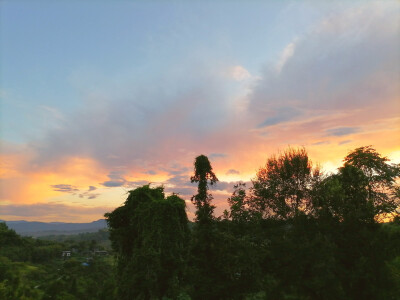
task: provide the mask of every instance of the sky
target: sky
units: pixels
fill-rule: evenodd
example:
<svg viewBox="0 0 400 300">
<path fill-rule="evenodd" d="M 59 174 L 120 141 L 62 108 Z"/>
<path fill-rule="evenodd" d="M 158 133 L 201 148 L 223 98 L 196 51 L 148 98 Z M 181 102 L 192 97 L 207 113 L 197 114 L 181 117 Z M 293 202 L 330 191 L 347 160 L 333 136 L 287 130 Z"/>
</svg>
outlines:
<svg viewBox="0 0 400 300">
<path fill-rule="evenodd" d="M 197 187 L 190 182 L 195 157 L 201 154 L 207 155 L 220 182 L 212 190 L 217 216 L 228 207 L 226 201 L 238 181 L 249 182 L 270 156 L 291 147 L 305 147 L 314 165 L 319 164 L 326 173 L 335 172 L 350 151 L 361 146 L 370 145 L 393 162 L 400 163 L 400 2 L 396 1 L 68 1 L 13 1 L 1 0 L 0 9 L 0 219 L 54 222 L 88 222 L 96 220 L 124 203 L 128 191 L 144 184 L 163 185 L 167 193 L 177 192 L 186 201 L 188 217 L 193 218 L 195 210 L 190 200 Z"/>
</svg>

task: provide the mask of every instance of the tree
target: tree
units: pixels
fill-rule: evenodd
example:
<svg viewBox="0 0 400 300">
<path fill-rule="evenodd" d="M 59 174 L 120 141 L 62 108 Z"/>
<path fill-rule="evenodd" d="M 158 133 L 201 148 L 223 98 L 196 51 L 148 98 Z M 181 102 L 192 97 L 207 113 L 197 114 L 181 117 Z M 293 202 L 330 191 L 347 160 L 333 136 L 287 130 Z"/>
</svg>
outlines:
<svg viewBox="0 0 400 300">
<path fill-rule="evenodd" d="M 195 293 L 192 295 L 194 299 L 218 299 L 220 292 L 216 290 L 222 288 L 216 283 L 224 276 L 220 276 L 223 269 L 219 268 L 221 255 L 220 250 L 220 245 L 221 241 L 220 236 L 217 230 L 215 219 L 213 213 L 215 206 L 211 204 L 212 199 L 212 195 L 208 193 L 209 185 L 214 185 L 218 180 L 212 169 L 211 164 L 206 156 L 201 155 L 195 158 L 194 167 L 194 174 L 191 178 L 191 182 L 198 183 L 197 194 L 192 197 L 192 201 L 196 208 L 196 222 L 193 231 L 191 243 L 191 271 Z"/>
<path fill-rule="evenodd" d="M 196 219 L 199 224 L 209 224 L 213 217 L 213 213 L 215 206 L 211 204 L 212 199 L 212 195 L 208 193 L 208 183 L 211 185 L 215 184 L 218 180 L 215 174 L 213 173 L 211 165 L 206 155 L 201 155 L 196 158 L 194 164 L 194 176 L 191 177 L 191 183 L 195 182 L 198 183 L 198 193 L 192 197 L 192 203 L 197 207 L 196 215 Z"/>
<path fill-rule="evenodd" d="M 271 217 L 285 220 L 296 217 L 300 214 L 308 213 L 312 209 L 310 195 L 310 191 L 315 182 L 318 181 L 320 175 L 319 168 L 313 168 L 305 148 L 295 149 L 290 148 L 278 156 L 273 156 L 268 159 L 266 165 L 258 171 L 256 178 L 253 182 L 252 195 L 249 200 L 249 205 L 251 210 L 263 217 Z"/>
<path fill-rule="evenodd" d="M 160 299 L 164 297 L 176 298 L 179 294 L 182 286 L 183 276 L 187 258 L 187 247 L 189 234 L 188 223 L 185 208 L 185 202 L 175 194 L 165 198 L 163 187 L 150 188 L 149 184 L 128 192 L 130 193 L 124 205 L 105 215 L 110 231 L 110 238 L 117 257 L 118 289 L 119 299 Z"/>
<path fill-rule="evenodd" d="M 367 200 L 367 187 L 368 181 L 362 170 L 350 165 L 346 165 L 338 169 L 338 174 L 333 174 L 320 181 L 314 188 L 312 198 L 315 215 L 318 219 L 327 221 L 331 219 L 342 222 L 357 222 L 368 223 L 373 222 L 374 215 L 373 208 Z"/>
<path fill-rule="evenodd" d="M 234 185 L 234 191 L 231 197 L 227 200 L 230 207 L 230 212 L 226 211 L 224 213 L 227 219 L 230 218 L 233 222 L 242 224 L 249 220 L 249 212 L 247 208 L 247 197 L 245 187 L 246 189 L 246 184 L 242 182 L 237 183 L 239 184 Z"/>
<path fill-rule="evenodd" d="M 399 165 L 388 164 L 388 159 L 383 157 L 370 146 L 357 148 L 345 157 L 343 166 L 339 168 L 337 173 L 326 177 L 317 184 L 313 192 L 313 203 L 320 228 L 324 228 L 325 236 L 330 238 L 335 244 L 338 250 L 336 256 L 338 263 L 338 278 L 348 299 L 395 299 L 389 296 L 392 292 L 393 286 L 387 266 L 387 263 L 393 256 L 386 250 L 392 248 L 390 240 L 385 238 L 381 231 L 382 225 L 377 223 L 387 214 L 395 211 L 399 200 L 396 190 L 395 182 L 399 174 Z"/>
<path fill-rule="evenodd" d="M 367 201 L 373 208 L 374 215 L 378 218 L 387 216 L 387 214 L 393 213 L 400 204 L 399 188 L 396 184 L 396 180 L 400 175 L 400 164 L 390 164 L 388 157 L 383 157 L 371 146 L 364 146 L 355 149 L 344 158 L 344 168 L 349 165 L 361 170 L 366 178 Z"/>
<path fill-rule="evenodd" d="M 338 171 L 338 173 L 329 176 L 319 182 L 315 189 L 313 197 L 313 202 L 319 213 L 335 217 L 342 221 L 373 222 L 379 221 L 386 217 L 389 213 L 394 213 L 398 207 L 400 198 L 396 184 L 396 180 L 400 175 L 400 166 L 395 164 L 389 164 L 387 158 L 383 157 L 370 146 L 364 146 L 356 149 L 348 154 L 344 159 L 344 165 Z"/>
</svg>

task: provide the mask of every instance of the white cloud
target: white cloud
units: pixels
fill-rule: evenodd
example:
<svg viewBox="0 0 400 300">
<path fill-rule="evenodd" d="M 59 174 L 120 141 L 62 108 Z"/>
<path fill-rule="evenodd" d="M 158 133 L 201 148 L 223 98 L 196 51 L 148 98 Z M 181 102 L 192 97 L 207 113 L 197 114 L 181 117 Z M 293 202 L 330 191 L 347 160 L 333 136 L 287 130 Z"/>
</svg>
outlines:
<svg viewBox="0 0 400 300">
<path fill-rule="evenodd" d="M 229 72 L 229 76 L 232 78 L 237 81 L 242 81 L 248 79 L 249 79 L 252 77 L 249 71 L 244 68 L 243 66 L 238 65 L 233 67 L 232 67 Z"/>
<path fill-rule="evenodd" d="M 276 66 L 276 70 L 279 72 L 277 73 L 281 72 L 282 69 L 288 60 L 293 56 L 296 46 L 295 42 L 291 42 L 284 48 L 282 52 L 279 60 Z"/>
<path fill-rule="evenodd" d="M 265 112 L 288 106 L 309 111 L 326 111 L 331 113 L 343 111 L 359 113 L 360 108 L 379 104 L 379 110 L 388 105 L 394 106 L 393 102 L 398 99 L 400 92 L 399 88 L 400 60 L 398 53 L 400 46 L 400 29 L 398 21 L 399 5 L 391 3 L 385 4 L 368 3 L 351 9 L 346 9 L 329 16 L 320 23 L 314 25 L 314 28 L 287 45 L 283 51 L 279 61 L 275 68 L 265 68 L 252 94 L 248 110 L 253 111 L 259 122 L 266 118 Z"/>
</svg>

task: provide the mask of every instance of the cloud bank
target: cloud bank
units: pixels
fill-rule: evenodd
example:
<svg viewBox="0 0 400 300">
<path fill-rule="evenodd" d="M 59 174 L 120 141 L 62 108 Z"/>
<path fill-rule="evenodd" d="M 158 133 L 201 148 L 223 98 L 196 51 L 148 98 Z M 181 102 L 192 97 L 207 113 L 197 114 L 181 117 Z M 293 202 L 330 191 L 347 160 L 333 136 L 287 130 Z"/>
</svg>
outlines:
<svg viewBox="0 0 400 300">
<path fill-rule="evenodd" d="M 357 143 L 375 144 L 393 152 L 400 143 L 399 138 L 385 139 L 389 135 L 394 136 L 399 130 L 400 100 L 400 31 L 398 19 L 400 10 L 397 2 L 370 2 L 332 13 L 305 32 L 287 43 L 276 61 L 266 64 L 256 76 L 243 65 L 234 60 L 229 63 L 218 63 L 218 58 L 201 59 L 180 65 L 172 65 L 141 86 L 133 79 L 121 86 L 106 75 L 96 87 L 81 87 L 82 106 L 75 112 L 62 114 L 56 126 L 51 126 L 42 138 L 33 140 L 19 149 L 18 154 L 9 147 L 3 147 L 1 199 L 9 206 L 2 206 L 6 214 L 23 216 L 25 209 L 31 209 L 32 215 L 47 214 L 51 217 L 60 206 L 49 204 L 32 204 L 28 206 L 9 204 L 14 201 L 44 201 L 61 194 L 75 194 L 88 200 L 98 197 L 98 188 L 130 188 L 150 182 L 164 183 L 168 191 L 178 192 L 188 200 L 195 192 L 195 187 L 189 181 L 194 159 L 199 153 L 210 156 L 215 171 L 222 175 L 221 183 L 215 187 L 216 198 L 221 204 L 235 182 L 228 181 L 239 175 L 248 181 L 269 154 L 288 145 L 305 145 L 311 147 L 312 154 L 329 162 L 336 160 Z M 81 211 L 88 214 L 98 212 L 96 208 Z M 46 111 L 57 112 L 47 105 Z M 63 207 L 73 213 L 75 208 Z"/>
</svg>

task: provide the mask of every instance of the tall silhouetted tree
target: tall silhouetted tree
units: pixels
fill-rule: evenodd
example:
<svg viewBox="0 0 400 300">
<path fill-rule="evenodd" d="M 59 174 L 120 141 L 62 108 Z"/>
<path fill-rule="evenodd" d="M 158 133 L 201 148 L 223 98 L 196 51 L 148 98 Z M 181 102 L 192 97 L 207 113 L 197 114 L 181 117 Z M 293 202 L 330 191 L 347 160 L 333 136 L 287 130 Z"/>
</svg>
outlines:
<svg viewBox="0 0 400 300">
<path fill-rule="evenodd" d="M 213 213 L 215 207 L 211 202 L 213 198 L 209 191 L 209 185 L 214 185 L 218 180 L 212 169 L 210 162 L 206 156 L 202 155 L 195 158 L 194 167 L 194 174 L 191 178 L 191 182 L 198 183 L 197 194 L 192 197 L 192 201 L 196 208 L 196 222 L 193 229 L 191 250 L 192 256 L 191 260 L 192 266 L 193 284 L 195 291 L 192 295 L 195 299 L 218 299 L 218 289 L 223 288 L 218 282 L 221 278 L 220 274 L 221 270 L 218 266 L 219 262 L 221 256 L 219 252 L 221 249 L 215 220 Z"/>
<path fill-rule="evenodd" d="M 194 176 L 191 177 L 191 183 L 195 182 L 198 183 L 198 187 L 197 194 L 192 197 L 192 203 L 197 207 L 196 216 L 196 220 L 200 225 L 210 223 L 213 218 L 213 213 L 215 206 L 211 204 L 212 199 L 212 195 L 208 193 L 208 184 L 213 185 L 219 180 L 213 172 L 211 165 L 206 155 L 201 155 L 196 158 L 194 164 Z"/>
</svg>

